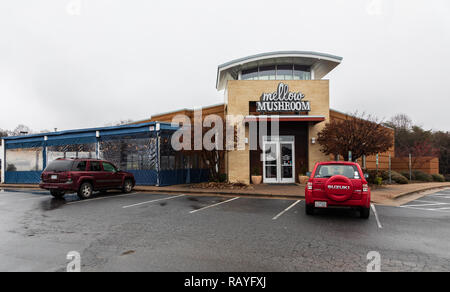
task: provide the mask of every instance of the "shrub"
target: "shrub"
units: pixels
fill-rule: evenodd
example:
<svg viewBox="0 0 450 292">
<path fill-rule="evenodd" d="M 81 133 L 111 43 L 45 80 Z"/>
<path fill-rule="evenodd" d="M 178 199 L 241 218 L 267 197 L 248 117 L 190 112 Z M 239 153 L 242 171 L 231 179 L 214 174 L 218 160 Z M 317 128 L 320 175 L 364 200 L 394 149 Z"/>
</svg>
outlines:
<svg viewBox="0 0 450 292">
<path fill-rule="evenodd" d="M 222 173 L 220 174 L 219 175 L 219 182 L 222 183 L 227 182 L 227 175 L 226 173 Z"/>
<path fill-rule="evenodd" d="M 450 174 L 446 174 L 445 177 L 445 181 L 450 181 Z"/>
<path fill-rule="evenodd" d="M 256 176 L 260 176 L 261 174 L 261 172 L 259 168 L 258 167 L 254 167 L 252 170 L 252 171 L 251 175 Z"/>
<path fill-rule="evenodd" d="M 376 180 L 375 182 L 376 177 L 378 177 L 377 172 L 374 170 L 367 170 L 366 173 L 370 176 L 367 179 L 368 183 L 371 184 L 376 184 Z"/>
<path fill-rule="evenodd" d="M 389 171 L 383 170 L 379 170 L 378 172 L 375 170 L 368 170 L 367 173 L 369 174 L 369 178 L 366 180 L 371 184 L 381 184 L 383 183 L 379 183 L 379 180 L 384 181 L 388 181 L 389 179 Z M 395 171 L 391 171 L 391 178 L 393 182 L 400 184 L 407 184 L 408 182 L 408 178 L 403 175 Z"/>
<path fill-rule="evenodd" d="M 445 181 L 445 177 L 443 175 L 439 174 L 432 174 L 433 181 L 438 182 L 443 182 Z"/>
<path fill-rule="evenodd" d="M 416 170 L 413 171 L 414 179 L 416 180 L 426 182 L 431 182 L 433 181 L 433 177 L 429 174 L 426 173 L 422 171 Z"/>
<path fill-rule="evenodd" d="M 405 177 L 405 178 L 409 179 L 410 175 L 408 171 L 404 171 L 399 173 Z M 415 180 L 414 174 L 412 174 L 411 177 L 412 180 Z"/>
<path fill-rule="evenodd" d="M 382 185 L 383 180 L 382 177 L 376 177 L 375 180 L 374 179 L 376 185 Z"/>
<path fill-rule="evenodd" d="M 409 182 L 407 178 L 401 174 L 395 171 L 392 171 L 391 174 L 392 181 L 393 181 L 399 184 L 408 184 L 408 182 Z"/>
</svg>

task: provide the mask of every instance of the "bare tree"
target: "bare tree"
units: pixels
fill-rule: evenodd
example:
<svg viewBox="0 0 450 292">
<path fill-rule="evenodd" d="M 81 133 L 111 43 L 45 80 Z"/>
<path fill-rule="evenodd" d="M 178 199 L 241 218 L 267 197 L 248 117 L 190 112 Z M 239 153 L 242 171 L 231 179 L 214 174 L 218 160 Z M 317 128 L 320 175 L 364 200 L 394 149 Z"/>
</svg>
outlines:
<svg viewBox="0 0 450 292">
<path fill-rule="evenodd" d="M 22 135 L 31 134 L 33 133 L 30 127 L 27 126 L 22 124 L 19 124 L 14 130 L 10 132 L 11 136 L 17 136 Z"/>
<path fill-rule="evenodd" d="M 405 114 L 398 114 L 394 116 L 391 119 L 385 123 L 388 126 L 397 130 L 398 129 L 409 130 L 412 128 L 413 124 L 411 119 Z"/>
<path fill-rule="evenodd" d="M 333 120 L 325 126 L 325 127 L 318 135 L 318 142 L 322 147 L 321 151 L 328 155 L 342 155 L 347 161 L 349 158 L 349 150 L 352 154 L 352 160 L 354 161 L 364 155 L 368 156 L 387 151 L 393 144 L 393 134 L 377 119 L 370 115 L 360 114 L 356 113 L 353 115 L 348 115 L 344 121 Z"/>
</svg>

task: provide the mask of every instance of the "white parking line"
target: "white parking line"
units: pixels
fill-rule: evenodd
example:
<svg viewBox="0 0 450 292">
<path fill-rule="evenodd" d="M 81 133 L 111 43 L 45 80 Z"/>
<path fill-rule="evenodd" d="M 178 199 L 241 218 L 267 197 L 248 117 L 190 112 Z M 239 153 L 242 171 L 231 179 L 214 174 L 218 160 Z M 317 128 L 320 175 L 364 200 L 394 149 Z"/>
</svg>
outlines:
<svg viewBox="0 0 450 292">
<path fill-rule="evenodd" d="M 444 195 L 429 195 L 429 197 L 435 197 L 447 199 L 450 199 L 450 196 L 446 194 Z"/>
<path fill-rule="evenodd" d="M 272 220 L 276 220 L 277 219 L 286 212 L 292 208 L 302 200 L 298 200 L 292 204 L 281 212 L 274 217 L 273 216 Z"/>
<path fill-rule="evenodd" d="M 239 199 L 239 197 L 237 197 L 224 201 L 214 204 L 198 209 L 188 212 L 191 213 L 191 214 L 205 209 L 217 206 L 225 203 L 230 202 L 234 200 Z"/>
<path fill-rule="evenodd" d="M 133 192 L 133 193 L 124 194 L 120 195 L 114 195 L 112 194 L 109 196 L 95 198 L 83 200 L 80 200 L 66 203 L 65 205 L 69 205 L 81 203 L 94 201 L 106 199 L 121 197 L 123 197 L 137 194 L 137 192 Z"/>
<path fill-rule="evenodd" d="M 375 216 L 378 228 L 381 229 L 382 229 L 382 226 L 379 219 L 375 206 L 372 202 L 371 204 L 371 208 Z"/>
<path fill-rule="evenodd" d="M 450 213 L 450 211 L 447 211 L 446 212 L 447 208 L 424 208 L 414 207 L 402 206 L 400 207 L 416 210 L 427 211 L 442 212 L 446 213 Z"/>
<path fill-rule="evenodd" d="M 446 203 L 436 202 L 434 203 L 424 204 L 408 205 L 404 205 L 399 207 L 424 207 L 429 206 L 442 205 L 446 205 L 450 204 L 450 203 Z"/>
<path fill-rule="evenodd" d="M 173 196 L 157 199 L 143 202 L 130 205 L 124 206 L 121 208 L 128 208 L 138 206 L 155 202 L 166 200 L 174 199 L 180 197 L 185 196 L 187 195 L 183 194 L 181 195 Z"/>
<path fill-rule="evenodd" d="M 412 201 L 412 203 L 416 202 L 431 203 L 436 203 L 436 201 L 431 201 L 421 200 L 420 199 Z"/>
</svg>

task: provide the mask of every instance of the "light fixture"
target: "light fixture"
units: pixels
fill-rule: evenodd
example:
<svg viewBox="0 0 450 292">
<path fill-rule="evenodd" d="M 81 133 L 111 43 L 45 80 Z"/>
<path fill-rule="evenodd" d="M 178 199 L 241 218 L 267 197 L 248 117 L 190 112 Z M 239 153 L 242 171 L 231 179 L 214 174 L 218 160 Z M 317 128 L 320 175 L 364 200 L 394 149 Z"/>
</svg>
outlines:
<svg viewBox="0 0 450 292">
<path fill-rule="evenodd" d="M 317 138 L 313 137 L 311 139 L 311 144 L 315 144 L 316 143 L 316 139 Z"/>
</svg>

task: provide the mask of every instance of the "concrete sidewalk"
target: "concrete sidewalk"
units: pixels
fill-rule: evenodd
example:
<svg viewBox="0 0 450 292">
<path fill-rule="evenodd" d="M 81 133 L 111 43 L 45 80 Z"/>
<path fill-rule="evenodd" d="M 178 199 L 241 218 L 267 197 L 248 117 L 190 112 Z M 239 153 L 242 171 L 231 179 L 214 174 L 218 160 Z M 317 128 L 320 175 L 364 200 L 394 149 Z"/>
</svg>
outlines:
<svg viewBox="0 0 450 292">
<path fill-rule="evenodd" d="M 450 182 L 433 182 L 431 183 L 416 183 L 401 185 L 385 185 L 376 188 L 372 188 L 372 202 L 379 204 L 386 205 L 397 206 L 402 205 L 410 201 L 415 200 L 426 195 L 430 193 L 436 192 L 437 190 L 450 187 Z"/>
<path fill-rule="evenodd" d="M 291 199 L 295 200 L 304 198 L 305 185 L 296 184 L 282 185 L 263 184 L 259 185 L 251 185 L 245 188 L 220 189 L 202 188 L 195 188 L 191 185 L 179 185 L 159 187 L 155 186 L 136 186 L 135 191 L 162 193 L 205 195 L 243 196 L 258 197 Z M 378 187 L 372 187 L 372 202 L 384 205 L 401 205 L 425 195 L 427 191 L 450 187 L 450 182 L 438 183 L 435 182 L 431 183 L 417 183 L 402 185 L 386 185 Z M 0 188 L 31 188 L 36 189 L 39 185 L 31 184 L 0 184 Z"/>
</svg>

